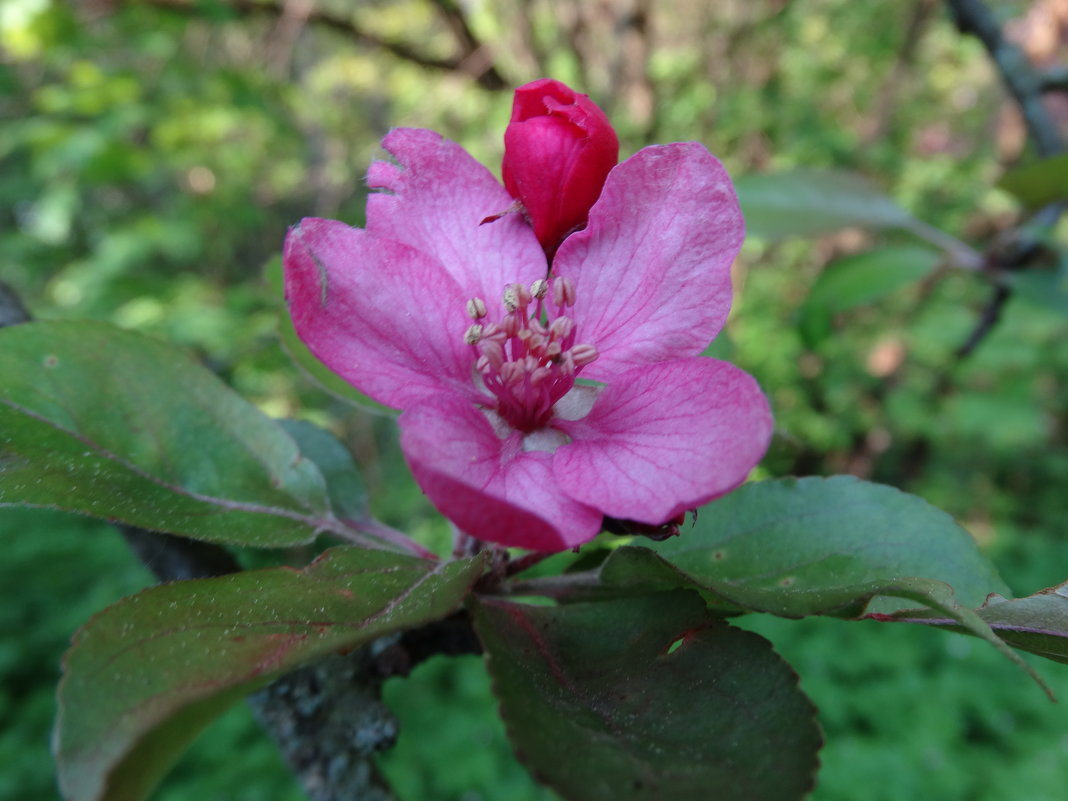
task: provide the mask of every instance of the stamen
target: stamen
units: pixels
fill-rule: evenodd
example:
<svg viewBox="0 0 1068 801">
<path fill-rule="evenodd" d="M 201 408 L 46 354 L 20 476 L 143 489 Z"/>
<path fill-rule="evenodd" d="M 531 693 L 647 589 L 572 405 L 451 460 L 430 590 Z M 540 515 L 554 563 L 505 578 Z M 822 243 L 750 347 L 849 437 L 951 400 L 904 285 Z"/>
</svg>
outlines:
<svg viewBox="0 0 1068 801">
<path fill-rule="evenodd" d="M 573 283 L 567 277 L 554 277 L 552 286 L 554 303 L 559 307 L 569 307 L 574 306 L 576 297 Z"/>
<path fill-rule="evenodd" d="M 513 312 L 520 308 L 524 309 L 531 303 L 532 299 L 531 293 L 526 287 L 521 284 L 514 283 L 506 286 L 503 295 L 503 303 L 509 312 Z"/>
<path fill-rule="evenodd" d="M 478 348 L 482 356 L 484 356 L 492 367 L 499 370 L 505 362 L 503 346 L 499 343 L 491 340 L 483 340 L 478 343 Z"/>
<path fill-rule="evenodd" d="M 594 361 L 599 356 L 596 347 L 591 344 L 578 344 L 571 348 L 570 353 L 575 365 L 576 369 L 580 368 Z"/>
<path fill-rule="evenodd" d="M 534 280 L 529 286 L 512 282 L 503 288 L 502 299 L 506 312 L 498 322 L 489 322 L 487 306 L 481 298 L 473 297 L 466 302 L 466 312 L 474 322 L 465 332 L 464 341 L 476 350 L 475 369 L 481 378 L 476 382 L 491 395 L 484 406 L 512 430 L 528 435 L 534 432 L 553 431 L 554 406 L 574 388 L 576 374 L 598 357 L 597 347 L 588 343 L 575 344 L 577 331 L 574 320 L 565 313 L 575 302 L 576 291 L 573 283 L 565 277 Z M 551 291 L 553 303 L 546 301 Z"/>
<path fill-rule="evenodd" d="M 568 317 L 562 316 L 553 320 L 549 328 L 550 337 L 554 340 L 562 340 L 567 338 L 572 332 L 574 328 L 574 322 Z"/>
<path fill-rule="evenodd" d="M 487 308 L 485 303 L 481 298 L 473 297 L 467 301 L 466 308 L 467 314 L 474 320 L 479 320 L 483 318 L 487 315 Z"/>
<path fill-rule="evenodd" d="M 476 345 L 482 338 L 484 329 L 482 325 L 475 323 L 470 326 L 466 331 L 464 335 L 464 342 L 469 345 Z"/>
</svg>

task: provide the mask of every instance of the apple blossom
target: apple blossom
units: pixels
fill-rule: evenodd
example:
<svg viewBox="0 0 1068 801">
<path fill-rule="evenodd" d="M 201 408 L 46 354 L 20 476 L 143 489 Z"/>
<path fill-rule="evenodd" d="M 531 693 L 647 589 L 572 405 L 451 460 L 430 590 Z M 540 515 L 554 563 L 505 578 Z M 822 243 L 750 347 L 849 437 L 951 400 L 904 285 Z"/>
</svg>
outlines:
<svg viewBox="0 0 1068 801">
<path fill-rule="evenodd" d="M 529 224 L 516 214 L 479 224 L 510 201 L 506 190 L 462 148 L 430 131 L 396 128 L 382 142 L 397 162 L 376 161 L 369 171 L 370 196 L 364 230 L 324 219 L 304 219 L 287 236 L 284 260 L 287 298 L 297 332 L 320 360 L 371 398 L 404 411 L 399 418 L 401 445 L 416 481 L 440 511 L 466 533 L 481 540 L 544 551 L 572 548 L 596 536 L 605 517 L 658 526 L 740 485 L 765 452 L 773 425 L 766 400 L 752 377 L 728 363 L 699 355 L 723 326 L 731 303 L 730 268 L 745 231 L 732 185 L 723 167 L 702 145 L 690 142 L 645 148 L 613 169 L 588 217 L 588 225 L 562 242 L 548 273 L 546 255 Z"/>
</svg>

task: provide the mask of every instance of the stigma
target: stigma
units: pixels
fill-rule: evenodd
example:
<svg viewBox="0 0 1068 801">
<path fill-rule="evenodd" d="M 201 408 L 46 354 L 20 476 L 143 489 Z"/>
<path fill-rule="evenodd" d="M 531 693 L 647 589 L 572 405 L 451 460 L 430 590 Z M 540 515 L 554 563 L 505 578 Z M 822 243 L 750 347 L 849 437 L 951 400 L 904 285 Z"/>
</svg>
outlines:
<svg viewBox="0 0 1068 801">
<path fill-rule="evenodd" d="M 502 296 L 504 313 L 499 322 L 488 322 L 489 310 L 481 297 L 467 300 L 466 311 L 473 322 L 463 334 L 464 342 L 476 350 L 475 369 L 494 402 L 488 406 L 514 429 L 527 434 L 545 427 L 553 417 L 553 405 L 571 390 L 581 369 L 596 359 L 598 354 L 594 345 L 577 341 L 576 325 L 569 313 L 575 302 L 575 287 L 565 276 L 535 280 L 529 287 L 516 283 L 505 285 Z"/>
</svg>

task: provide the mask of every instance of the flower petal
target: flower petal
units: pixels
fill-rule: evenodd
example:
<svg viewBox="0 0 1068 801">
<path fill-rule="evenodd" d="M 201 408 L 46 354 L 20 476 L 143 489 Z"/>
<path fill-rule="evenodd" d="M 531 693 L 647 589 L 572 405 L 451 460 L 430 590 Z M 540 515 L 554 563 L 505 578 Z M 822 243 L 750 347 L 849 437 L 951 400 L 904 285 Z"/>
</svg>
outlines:
<svg viewBox="0 0 1068 801">
<path fill-rule="evenodd" d="M 512 431 L 504 440 L 497 435 L 487 418 L 476 406 L 457 397 L 439 396 L 413 407 L 400 415 L 401 445 L 416 480 L 434 505 L 463 531 L 481 540 L 539 551 L 560 551 L 590 541 L 601 529 L 601 513 L 568 497 L 557 485 L 552 472 L 552 454 L 542 451 L 523 451 L 521 434 Z"/>
<path fill-rule="evenodd" d="M 387 191 L 370 195 L 367 205 L 367 231 L 416 248 L 438 260 L 469 296 L 480 296 L 487 302 L 493 319 L 505 284 L 512 282 L 528 283 L 546 275 L 546 259 L 529 223 L 518 213 L 508 213 L 483 225 L 483 219 L 506 212 L 515 202 L 484 166 L 475 161 L 463 148 L 432 131 L 400 128 L 390 131 L 382 144 L 400 163 L 373 162 L 367 176 L 370 187 Z"/>
<path fill-rule="evenodd" d="M 335 221 L 309 218 L 290 229 L 286 239 L 284 257 L 286 295 L 295 328 L 301 339 L 326 366 L 375 400 L 397 408 L 406 407 L 427 396 L 445 391 L 476 395 L 471 378 L 473 351 L 463 343 L 463 335 L 470 321 L 465 312 L 465 296 L 452 278 L 427 256 L 404 245 L 378 237 Z"/>
<path fill-rule="evenodd" d="M 740 485 L 763 456 L 772 434 L 772 420 L 766 400 L 754 378 L 732 365 L 708 358 L 697 357 L 638 368 L 619 374 L 604 389 L 587 418 L 573 422 L 558 423 L 574 440 L 555 451 L 553 467 L 557 483 L 577 501 L 596 507 L 608 516 L 657 525 L 715 498 Z"/>
<path fill-rule="evenodd" d="M 583 377 L 602 380 L 629 366 L 698 355 L 725 323 L 732 299 L 730 268 L 744 238 L 744 223 L 732 185 L 721 163 L 699 143 L 678 143 L 645 148 L 613 169 L 596 204 L 591 209 L 587 228 L 566 238 L 554 259 L 553 273 L 568 277 L 576 287 L 576 302 L 573 312 L 580 340 L 596 345 L 600 357 L 584 370 Z"/>
</svg>

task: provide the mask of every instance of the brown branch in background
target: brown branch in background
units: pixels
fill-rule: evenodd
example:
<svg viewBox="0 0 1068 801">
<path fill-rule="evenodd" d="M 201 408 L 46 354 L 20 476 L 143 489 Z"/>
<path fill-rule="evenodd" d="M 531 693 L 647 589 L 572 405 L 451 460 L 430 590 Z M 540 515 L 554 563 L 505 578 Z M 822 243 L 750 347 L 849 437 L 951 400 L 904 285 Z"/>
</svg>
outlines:
<svg viewBox="0 0 1068 801">
<path fill-rule="evenodd" d="M 1029 133 L 1040 155 L 1046 157 L 1059 154 L 1065 150 L 1065 144 L 1056 124 L 1047 111 L 1042 101 L 1044 86 L 1043 76 L 1036 70 L 1024 52 L 1006 37 L 1000 25 L 982 0 L 947 0 L 955 24 L 962 33 L 973 35 L 982 42 L 998 71 L 1005 86 L 1019 107 Z"/>
<path fill-rule="evenodd" d="M 467 41 L 468 50 L 462 47 L 459 55 L 448 58 L 440 58 L 427 54 L 407 42 L 382 37 L 363 28 L 350 16 L 336 15 L 315 6 L 305 16 L 306 24 L 332 30 L 359 44 L 380 49 L 400 59 L 428 69 L 466 74 L 486 90 L 499 91 L 509 86 L 491 62 L 484 48 L 472 38 Z M 255 0 L 226 0 L 222 5 L 247 17 L 264 16 L 279 18 L 287 12 L 285 2 L 259 2 Z M 199 16 L 202 12 L 201 6 L 191 0 L 124 0 L 128 4 L 146 4 L 193 16 Z"/>
<path fill-rule="evenodd" d="M 643 140 L 647 143 L 654 137 L 656 123 L 655 92 L 648 69 L 652 51 L 652 17 L 653 3 L 649 0 L 634 0 L 632 6 L 617 20 L 617 38 L 619 42 L 618 60 L 614 71 L 619 81 L 618 95 L 623 99 L 628 115 L 643 130 Z"/>
<path fill-rule="evenodd" d="M 982 0 L 947 0 L 954 21 L 962 33 L 973 35 L 982 42 L 1000 75 L 1002 81 L 1019 108 L 1029 134 L 1040 156 L 1046 158 L 1065 152 L 1065 143 L 1057 124 L 1044 105 L 1042 93 L 1050 91 L 1048 76 L 1052 73 L 1040 73 L 1020 48 L 1007 39 L 1000 25 Z M 1011 244 L 1008 248 L 996 245 L 986 252 L 986 269 L 996 282 L 991 295 L 971 333 L 955 354 L 957 363 L 967 358 L 993 329 L 1012 294 L 1012 289 L 1005 277 L 1005 271 L 1025 269 L 1039 259 L 1044 249 L 1034 232 L 1044 226 L 1052 227 L 1068 205 L 1065 201 L 1058 201 L 1042 209 L 1007 237 Z"/>
<path fill-rule="evenodd" d="M 8 285 L 0 280 L 0 328 L 29 322 L 31 317 L 17 293 Z"/>
<path fill-rule="evenodd" d="M 518 45 L 521 51 L 518 55 L 521 61 L 525 61 L 528 71 L 526 78 L 548 77 L 548 56 L 538 39 L 535 28 L 536 0 L 516 0 L 511 18 L 516 22 L 512 30 L 515 35 L 513 46 Z"/>
<path fill-rule="evenodd" d="M 1040 83 L 1041 89 L 1044 93 L 1055 92 L 1063 92 L 1068 93 L 1068 67 L 1058 66 L 1046 70 L 1040 77 Z"/>
<path fill-rule="evenodd" d="M 907 22 L 904 40 L 889 74 L 879 89 L 874 105 L 875 117 L 866 127 L 862 140 L 866 144 L 874 143 L 884 136 L 890 125 L 897 106 L 901 89 L 913 68 L 918 47 L 931 20 L 938 0 L 915 0 Z"/>
<path fill-rule="evenodd" d="M 494 64 L 490 49 L 476 37 L 461 7 L 453 0 L 431 0 L 432 4 L 438 9 L 454 36 L 460 49 L 460 54 L 457 64 L 457 69 L 476 78 L 484 88 L 498 90 L 506 89 L 510 85 L 500 74 Z"/>
</svg>

